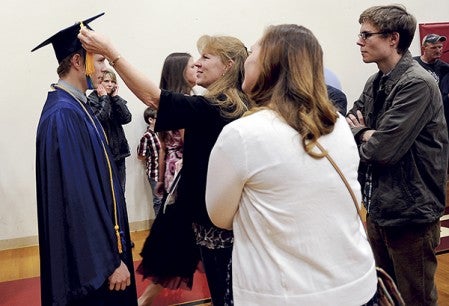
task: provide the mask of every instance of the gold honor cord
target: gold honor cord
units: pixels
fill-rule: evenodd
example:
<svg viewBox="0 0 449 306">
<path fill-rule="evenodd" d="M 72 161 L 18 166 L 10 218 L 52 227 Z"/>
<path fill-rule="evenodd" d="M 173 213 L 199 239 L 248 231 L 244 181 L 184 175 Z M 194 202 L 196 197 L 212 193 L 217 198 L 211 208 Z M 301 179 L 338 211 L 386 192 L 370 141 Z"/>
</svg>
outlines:
<svg viewBox="0 0 449 306">
<path fill-rule="evenodd" d="M 114 221 L 115 223 L 114 228 L 117 239 L 117 242 L 119 254 L 121 254 L 123 251 L 120 234 L 119 230 L 120 228 L 118 224 L 117 210 L 117 206 L 115 193 L 113 185 L 113 180 L 111 164 L 104 144 L 100 136 L 101 141 L 104 154 L 106 158 L 107 163 L 109 172 L 111 191 L 113 201 L 114 215 Z M 70 91 L 59 84 L 53 84 L 52 86 L 60 89 L 66 92 L 70 95 L 80 104 L 84 111 L 88 116 L 97 133 L 100 137 L 99 132 L 95 123 L 92 117 L 85 107 L 84 103 L 74 96 Z M 101 128 L 103 134 L 105 138 L 107 143 L 108 143 L 107 137 L 105 133 L 103 128 Z"/>
</svg>

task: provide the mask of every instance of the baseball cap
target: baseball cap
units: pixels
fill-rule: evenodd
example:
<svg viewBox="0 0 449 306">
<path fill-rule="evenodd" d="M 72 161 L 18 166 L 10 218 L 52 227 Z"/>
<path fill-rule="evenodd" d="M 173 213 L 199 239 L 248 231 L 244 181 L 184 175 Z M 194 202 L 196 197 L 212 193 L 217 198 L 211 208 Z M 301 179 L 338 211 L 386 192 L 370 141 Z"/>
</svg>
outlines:
<svg viewBox="0 0 449 306">
<path fill-rule="evenodd" d="M 432 33 L 425 36 L 422 41 L 422 45 L 426 44 L 427 43 L 434 43 L 432 44 L 439 42 L 443 42 L 447 40 L 446 36 L 441 36 L 437 34 Z"/>
</svg>

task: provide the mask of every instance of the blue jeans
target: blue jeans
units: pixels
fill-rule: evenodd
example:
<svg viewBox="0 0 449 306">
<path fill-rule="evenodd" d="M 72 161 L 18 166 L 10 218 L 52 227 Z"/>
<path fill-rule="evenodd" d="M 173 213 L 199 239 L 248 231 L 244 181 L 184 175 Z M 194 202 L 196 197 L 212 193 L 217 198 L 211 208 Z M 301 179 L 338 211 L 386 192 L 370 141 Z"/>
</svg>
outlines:
<svg viewBox="0 0 449 306">
<path fill-rule="evenodd" d="M 156 217 L 162 205 L 162 197 L 157 196 L 155 192 L 155 188 L 157 183 L 157 181 L 151 178 L 149 178 L 149 181 L 151 188 L 153 196 L 153 206 L 155 214 Z"/>
<path fill-rule="evenodd" d="M 439 243 L 440 235 L 440 225 L 439 220 L 431 223 L 383 227 L 378 225 L 372 221 L 368 214 L 367 219 L 367 230 L 377 266 L 382 268 L 394 279 L 403 298 L 407 306 L 417 305 L 421 306 L 430 305 L 437 305 L 437 292 L 434 279 L 437 266 L 437 262 L 435 250 Z"/>
</svg>

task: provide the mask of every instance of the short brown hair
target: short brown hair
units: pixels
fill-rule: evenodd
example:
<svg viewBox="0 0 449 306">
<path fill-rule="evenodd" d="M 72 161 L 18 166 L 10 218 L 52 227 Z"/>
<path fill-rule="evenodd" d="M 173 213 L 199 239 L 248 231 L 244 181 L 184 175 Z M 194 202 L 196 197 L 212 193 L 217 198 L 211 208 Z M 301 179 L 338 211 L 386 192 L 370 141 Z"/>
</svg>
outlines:
<svg viewBox="0 0 449 306">
<path fill-rule="evenodd" d="M 384 6 L 374 6 L 369 8 L 362 12 L 359 18 L 359 23 L 361 24 L 366 22 L 371 24 L 377 28 L 379 32 L 385 33 L 384 36 L 395 32 L 399 33 L 399 41 L 397 50 L 399 54 L 404 54 L 410 46 L 413 39 L 417 23 L 415 17 L 407 12 L 405 7 L 401 5 L 386 5 Z"/>
<path fill-rule="evenodd" d="M 155 119 L 157 115 L 157 110 L 151 107 L 147 107 L 144 112 L 144 119 L 147 124 L 150 124 L 149 119 L 150 118 L 151 118 Z"/>
<path fill-rule="evenodd" d="M 58 68 L 57 69 L 57 73 L 59 77 L 60 78 L 61 78 L 67 75 L 70 70 L 71 66 L 71 60 L 74 55 L 79 54 L 84 61 L 85 55 L 86 53 L 84 49 L 79 49 L 81 50 L 76 51 L 63 59 L 59 64 Z"/>
</svg>

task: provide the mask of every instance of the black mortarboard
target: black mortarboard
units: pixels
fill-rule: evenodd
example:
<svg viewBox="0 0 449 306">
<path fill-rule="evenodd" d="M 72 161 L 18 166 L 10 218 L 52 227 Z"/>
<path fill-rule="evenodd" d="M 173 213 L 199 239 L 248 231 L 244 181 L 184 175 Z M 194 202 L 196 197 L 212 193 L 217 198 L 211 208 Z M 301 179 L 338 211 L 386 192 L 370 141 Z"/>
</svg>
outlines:
<svg viewBox="0 0 449 306">
<path fill-rule="evenodd" d="M 80 40 L 77 37 L 81 28 L 81 23 L 88 28 L 92 30 L 87 24 L 104 14 L 104 12 L 92 17 L 87 19 L 81 22 L 78 22 L 71 26 L 58 32 L 48 39 L 43 42 L 30 51 L 32 52 L 38 49 L 51 43 L 53 46 L 58 62 L 59 63 L 65 58 L 76 51 L 80 50 L 82 47 Z"/>
</svg>

